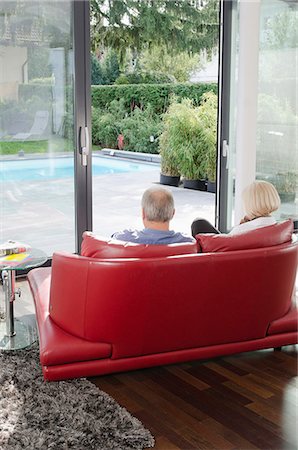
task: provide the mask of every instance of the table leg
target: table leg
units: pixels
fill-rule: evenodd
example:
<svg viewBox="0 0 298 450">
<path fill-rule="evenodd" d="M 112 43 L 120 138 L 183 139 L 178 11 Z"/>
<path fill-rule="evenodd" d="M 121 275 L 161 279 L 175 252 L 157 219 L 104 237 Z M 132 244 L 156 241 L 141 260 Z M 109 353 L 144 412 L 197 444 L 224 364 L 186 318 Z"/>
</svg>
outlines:
<svg viewBox="0 0 298 450">
<path fill-rule="evenodd" d="M 4 270 L 2 273 L 3 283 L 5 298 L 5 302 L 6 324 L 6 335 L 10 337 L 15 336 L 14 323 L 14 311 L 15 289 L 15 270 L 8 271 Z"/>
<path fill-rule="evenodd" d="M 14 302 L 16 295 L 20 295 L 19 289 L 15 290 L 15 270 L 2 270 L 2 276 L 5 300 L 5 306 L 6 322 L 0 323 L 0 350 L 14 350 L 27 347 L 36 341 L 37 335 L 35 327 L 26 324 L 14 317 Z"/>
</svg>

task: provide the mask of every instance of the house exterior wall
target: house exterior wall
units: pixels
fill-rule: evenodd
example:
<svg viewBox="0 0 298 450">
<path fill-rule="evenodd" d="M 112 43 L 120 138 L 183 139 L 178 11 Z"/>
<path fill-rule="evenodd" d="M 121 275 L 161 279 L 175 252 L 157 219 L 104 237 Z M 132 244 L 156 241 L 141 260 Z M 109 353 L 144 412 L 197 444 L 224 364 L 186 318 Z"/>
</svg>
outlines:
<svg viewBox="0 0 298 450">
<path fill-rule="evenodd" d="M 0 46 L 0 101 L 7 100 L 18 100 L 18 88 L 19 84 L 26 81 L 26 74 L 27 70 L 25 64 L 27 60 L 27 47 Z M 25 70 L 22 68 L 25 67 Z"/>
</svg>

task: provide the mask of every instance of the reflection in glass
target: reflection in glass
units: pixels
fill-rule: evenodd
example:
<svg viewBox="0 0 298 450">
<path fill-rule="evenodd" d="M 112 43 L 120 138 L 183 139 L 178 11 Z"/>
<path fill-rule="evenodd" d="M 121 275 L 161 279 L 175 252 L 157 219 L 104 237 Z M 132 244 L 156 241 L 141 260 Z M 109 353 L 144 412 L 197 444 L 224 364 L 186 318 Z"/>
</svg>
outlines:
<svg viewBox="0 0 298 450">
<path fill-rule="evenodd" d="M 259 80 L 257 142 L 257 178 L 265 179 L 272 182 L 276 187 L 280 195 L 282 204 L 278 214 L 279 218 L 293 217 L 294 221 L 298 219 L 298 133 L 297 74 L 298 62 L 298 2 L 286 2 L 279 0 L 261 2 L 261 21 L 259 67 Z"/>
<path fill-rule="evenodd" d="M 1 211 L 0 240 L 14 239 L 42 249 L 50 256 L 54 250 L 74 250 L 74 192 L 73 171 L 65 178 L 47 176 L 54 171 L 58 156 L 70 157 L 73 166 L 73 49 L 72 22 L 72 1 L 5 1 L 0 3 L 0 205 Z M 30 168 L 30 161 L 44 159 L 38 180 L 24 175 Z M 20 174 L 19 178 L 12 178 L 7 167 L 8 160 Z"/>
</svg>

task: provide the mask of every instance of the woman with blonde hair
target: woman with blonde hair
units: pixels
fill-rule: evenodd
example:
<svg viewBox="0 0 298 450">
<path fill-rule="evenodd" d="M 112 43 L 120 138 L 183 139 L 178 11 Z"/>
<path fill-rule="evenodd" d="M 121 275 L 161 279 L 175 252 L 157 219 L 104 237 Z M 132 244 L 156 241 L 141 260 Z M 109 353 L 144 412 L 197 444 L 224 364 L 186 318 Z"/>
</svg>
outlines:
<svg viewBox="0 0 298 450">
<path fill-rule="evenodd" d="M 237 234 L 245 231 L 263 227 L 275 224 L 276 222 L 275 218 L 271 216 L 271 213 L 277 210 L 280 205 L 280 197 L 275 187 L 269 182 L 261 180 L 256 180 L 244 189 L 242 194 L 243 206 L 245 214 L 239 225 L 237 225 L 231 230 L 229 234 Z M 191 230 L 193 236 L 200 233 L 219 233 L 219 231 L 204 219 L 197 219 L 192 223 Z"/>
<path fill-rule="evenodd" d="M 240 222 L 240 224 L 236 226 L 231 230 L 230 234 L 236 234 L 244 231 L 258 228 L 275 224 L 276 222 L 275 218 L 271 216 L 271 213 L 277 210 L 280 206 L 280 197 L 275 187 L 269 182 L 261 180 L 256 180 L 244 189 L 242 194 L 243 206 L 245 214 L 244 218 Z"/>
</svg>

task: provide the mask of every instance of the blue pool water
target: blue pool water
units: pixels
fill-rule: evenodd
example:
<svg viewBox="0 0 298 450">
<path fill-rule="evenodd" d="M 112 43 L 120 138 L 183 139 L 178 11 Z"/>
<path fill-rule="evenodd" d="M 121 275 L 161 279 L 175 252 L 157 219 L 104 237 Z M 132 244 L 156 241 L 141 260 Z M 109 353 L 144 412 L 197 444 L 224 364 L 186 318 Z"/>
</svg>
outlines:
<svg viewBox="0 0 298 450">
<path fill-rule="evenodd" d="M 31 181 L 46 180 L 66 178 L 73 178 L 74 174 L 74 161 L 72 157 L 58 157 L 54 158 L 50 158 L 26 160 L 22 160 L 0 161 L 0 182 L 15 181 Z M 92 172 L 93 176 L 100 175 L 131 172 L 138 172 L 154 170 L 156 169 L 156 165 L 150 164 L 112 159 L 113 158 L 98 157 L 94 156 L 92 160 Z"/>
</svg>

